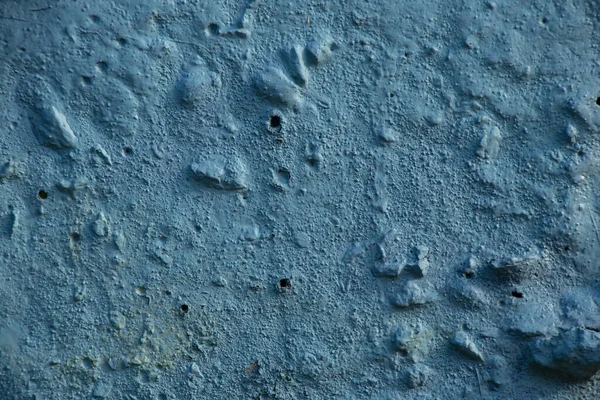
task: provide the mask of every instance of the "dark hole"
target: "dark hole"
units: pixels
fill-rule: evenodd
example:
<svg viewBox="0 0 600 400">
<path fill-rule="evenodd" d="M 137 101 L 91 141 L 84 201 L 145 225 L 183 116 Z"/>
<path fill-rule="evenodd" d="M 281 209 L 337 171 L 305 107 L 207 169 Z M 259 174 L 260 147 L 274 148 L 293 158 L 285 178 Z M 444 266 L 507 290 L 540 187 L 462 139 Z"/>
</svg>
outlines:
<svg viewBox="0 0 600 400">
<path fill-rule="evenodd" d="M 165 290 L 164 294 L 165 293 L 168 297 L 169 296 L 173 293 L 169 290 Z"/>
<path fill-rule="evenodd" d="M 270 117 L 270 126 L 273 128 L 277 128 L 281 126 L 281 117 L 276 115 L 274 115 Z"/>
<path fill-rule="evenodd" d="M 117 42 L 122 46 L 126 45 L 127 41 L 125 38 L 121 37 L 119 37 L 118 39 L 117 37 Z"/>
<path fill-rule="evenodd" d="M 126 154 L 127 155 L 132 153 L 133 149 L 130 147 L 125 147 L 123 150 L 124 154 Z"/>
<path fill-rule="evenodd" d="M 289 181 L 291 179 L 291 175 L 289 171 L 287 169 L 283 168 L 282 168 L 278 170 L 278 173 L 281 178 L 281 179 Z"/>
<path fill-rule="evenodd" d="M 516 291 L 512 291 L 511 295 L 516 298 L 523 298 L 523 294 L 522 293 L 515 290 Z"/>
<path fill-rule="evenodd" d="M 38 195 L 40 199 L 46 199 L 48 197 L 48 193 L 47 192 L 43 190 L 39 190 Z"/>
<path fill-rule="evenodd" d="M 548 18 L 547 17 L 543 17 L 542 19 L 542 23 L 545 24 L 548 22 Z"/>
<path fill-rule="evenodd" d="M 92 82 L 92 78 L 88 76 L 82 76 L 82 82 L 86 85 L 90 85 Z"/>
<path fill-rule="evenodd" d="M 219 34 L 220 30 L 219 25 L 215 23 L 210 23 L 206 28 L 207 33 L 211 36 L 215 36 Z"/>
<path fill-rule="evenodd" d="M 472 279 L 474 277 L 474 273 L 470 271 L 468 272 L 467 272 L 463 275 L 468 279 Z"/>
<path fill-rule="evenodd" d="M 284 278 L 279 281 L 280 288 L 291 288 L 291 283 L 290 279 L 286 278 Z"/>
<path fill-rule="evenodd" d="M 186 313 L 188 312 L 189 308 L 190 307 L 186 304 L 182 304 L 180 307 L 183 312 Z"/>
<path fill-rule="evenodd" d="M 600 106 L 600 98 L 599 96 L 596 100 L 596 104 Z"/>
<path fill-rule="evenodd" d="M 80 234 L 76 232 L 72 232 L 70 235 L 71 239 L 74 241 L 79 241 L 81 237 L 81 235 Z"/>
<path fill-rule="evenodd" d="M 564 245 L 564 250 L 567 251 L 571 250 L 570 249 L 570 248 L 567 244 L 565 247 Z"/>
</svg>

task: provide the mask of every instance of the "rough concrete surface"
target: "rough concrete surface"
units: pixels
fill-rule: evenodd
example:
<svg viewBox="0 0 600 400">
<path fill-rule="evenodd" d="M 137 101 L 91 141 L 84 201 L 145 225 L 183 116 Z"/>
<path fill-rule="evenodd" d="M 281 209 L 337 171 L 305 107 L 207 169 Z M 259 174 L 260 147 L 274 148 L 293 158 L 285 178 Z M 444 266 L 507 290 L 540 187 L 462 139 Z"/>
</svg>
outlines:
<svg viewBox="0 0 600 400">
<path fill-rule="evenodd" d="M 1 0 L 0 11 L 0 399 L 18 399 L 600 399 L 600 367 L 600 2 L 593 0 L 372 0 L 226 1 L 189 0 Z"/>
</svg>

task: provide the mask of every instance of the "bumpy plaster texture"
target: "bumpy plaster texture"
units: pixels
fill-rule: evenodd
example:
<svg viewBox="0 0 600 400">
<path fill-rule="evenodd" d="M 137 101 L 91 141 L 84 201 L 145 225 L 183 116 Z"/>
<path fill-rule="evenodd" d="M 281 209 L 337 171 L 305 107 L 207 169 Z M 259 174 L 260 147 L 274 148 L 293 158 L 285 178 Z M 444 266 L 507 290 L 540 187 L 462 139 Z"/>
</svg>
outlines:
<svg viewBox="0 0 600 400">
<path fill-rule="evenodd" d="M 545 399 L 600 398 L 600 146 L 599 3 L 594 0 L 453 0 L 447 1 L 243 0 L 134 0 L 128 1 L 2 0 L 0 10 L 0 399 Z"/>
</svg>

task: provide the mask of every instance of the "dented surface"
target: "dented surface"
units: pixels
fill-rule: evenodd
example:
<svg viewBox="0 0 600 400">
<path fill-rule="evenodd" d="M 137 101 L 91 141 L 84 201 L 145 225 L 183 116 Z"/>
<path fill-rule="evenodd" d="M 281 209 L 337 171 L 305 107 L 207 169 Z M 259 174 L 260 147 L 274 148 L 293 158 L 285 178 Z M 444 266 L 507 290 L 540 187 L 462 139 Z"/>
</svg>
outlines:
<svg viewBox="0 0 600 400">
<path fill-rule="evenodd" d="M 550 399 L 599 398 L 600 288 L 597 281 L 600 264 L 600 87 L 597 68 L 598 1 L 311 1 L 171 1 L 87 2 L 0 1 L 0 285 L 0 397 L 10 399 L 401 399 Z"/>
</svg>

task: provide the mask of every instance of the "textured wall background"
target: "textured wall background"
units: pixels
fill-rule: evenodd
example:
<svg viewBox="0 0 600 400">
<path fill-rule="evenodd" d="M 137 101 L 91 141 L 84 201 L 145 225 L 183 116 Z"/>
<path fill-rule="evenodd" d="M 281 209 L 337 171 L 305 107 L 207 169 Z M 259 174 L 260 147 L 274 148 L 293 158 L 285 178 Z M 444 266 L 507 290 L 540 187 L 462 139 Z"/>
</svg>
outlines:
<svg viewBox="0 0 600 400">
<path fill-rule="evenodd" d="M 600 398 L 600 321 L 598 276 L 600 240 L 600 154 L 599 3 L 595 1 L 318 1 L 131 1 L 3 0 L 0 5 L 0 398 L 11 399 L 542 399 Z"/>
</svg>

